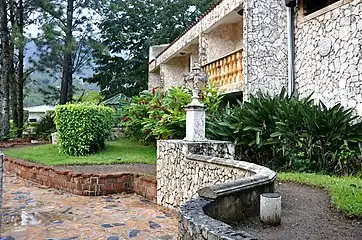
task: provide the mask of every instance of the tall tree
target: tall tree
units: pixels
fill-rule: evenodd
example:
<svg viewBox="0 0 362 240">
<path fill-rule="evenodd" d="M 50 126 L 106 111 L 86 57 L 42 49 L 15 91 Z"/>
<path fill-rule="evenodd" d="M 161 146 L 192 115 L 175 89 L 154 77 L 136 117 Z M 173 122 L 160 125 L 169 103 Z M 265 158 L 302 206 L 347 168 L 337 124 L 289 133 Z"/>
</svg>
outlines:
<svg viewBox="0 0 362 240">
<path fill-rule="evenodd" d="M 14 63 L 15 55 L 15 44 L 17 32 L 16 16 L 16 9 L 14 0 L 9 0 L 9 19 L 11 28 L 10 47 L 9 67 L 10 91 L 10 98 L 11 118 L 15 126 L 18 127 L 18 82 L 15 75 L 15 61 Z"/>
<path fill-rule="evenodd" d="M 9 47 L 10 41 L 9 36 L 8 19 L 7 14 L 8 6 L 6 0 L 0 0 L 0 39 L 1 49 L 0 53 L 1 59 L 0 65 L 1 63 L 0 70 L 0 137 L 6 137 L 9 133 L 10 129 L 9 120 L 9 73 L 10 51 Z"/>
<path fill-rule="evenodd" d="M 147 87 L 148 52 L 151 45 L 170 43 L 176 38 L 209 7 L 214 2 L 209 0 L 110 0 L 103 3 L 100 13 L 102 17 L 99 27 L 101 31 L 102 47 L 95 49 L 96 62 L 97 67 L 95 69 L 96 73 L 93 78 L 85 79 L 89 82 L 98 84 L 105 95 L 110 96 L 120 92 L 131 97 Z"/>
<path fill-rule="evenodd" d="M 37 69 L 47 72 L 50 76 L 55 77 L 61 74 L 61 84 L 60 103 L 63 104 L 72 100 L 73 92 L 73 74 L 81 71 L 84 66 L 90 63 L 91 55 L 91 51 L 88 45 L 92 36 L 92 15 L 89 0 L 67 0 L 66 4 L 60 0 L 35 0 L 36 5 L 41 11 L 41 15 L 42 31 L 36 39 L 34 39 L 40 51 L 40 60 L 36 63 Z"/>
<path fill-rule="evenodd" d="M 65 45 L 63 61 L 63 69 L 61 87 L 60 100 L 60 104 L 64 104 L 71 100 L 72 100 L 72 77 L 73 65 L 72 56 L 73 46 L 72 48 L 73 40 L 73 22 L 74 4 L 74 0 L 67 0 L 67 4 L 65 34 Z"/>
<path fill-rule="evenodd" d="M 17 48 L 18 46 L 18 57 L 17 80 L 17 84 L 18 88 L 17 95 L 18 99 L 17 103 L 18 107 L 18 122 L 17 126 L 19 130 L 18 131 L 18 136 L 21 137 L 24 123 L 24 88 L 26 80 L 32 70 L 25 74 L 24 71 L 24 64 L 25 50 L 26 40 L 24 34 L 25 21 L 24 17 L 25 13 L 25 8 L 23 0 L 18 0 L 17 17 L 18 41 Z M 26 13 L 28 14 L 34 10 L 29 1 L 26 7 L 29 11 Z"/>
</svg>

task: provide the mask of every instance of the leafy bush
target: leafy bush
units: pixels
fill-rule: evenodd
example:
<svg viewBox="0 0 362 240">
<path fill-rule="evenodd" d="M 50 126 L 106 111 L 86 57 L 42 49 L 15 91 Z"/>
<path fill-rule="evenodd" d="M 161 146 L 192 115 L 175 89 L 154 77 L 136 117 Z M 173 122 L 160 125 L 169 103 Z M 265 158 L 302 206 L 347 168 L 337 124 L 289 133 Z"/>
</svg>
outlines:
<svg viewBox="0 0 362 240">
<path fill-rule="evenodd" d="M 148 141 L 152 142 L 158 139 L 181 139 L 185 137 L 186 129 L 186 114 L 184 109 L 191 101 L 191 93 L 189 89 L 181 87 L 174 87 L 165 92 L 159 89 L 154 89 L 150 92 L 146 91 L 142 92 L 139 96 L 135 96 L 129 104 L 123 108 L 122 113 L 121 124 L 124 128 L 127 135 L 139 141 Z M 207 107 L 207 114 L 211 115 L 215 114 L 218 110 L 222 97 L 218 96 L 216 91 L 211 84 L 208 88 L 203 88 L 200 94 L 200 99 Z"/>
<path fill-rule="evenodd" d="M 87 103 L 82 103 L 80 104 L 69 104 L 57 106 L 55 112 L 55 121 L 58 134 L 58 144 L 60 152 L 72 155 L 85 155 L 94 153 L 104 148 L 105 146 L 105 140 L 109 133 L 114 122 L 114 112 L 111 108 Z"/>
<path fill-rule="evenodd" d="M 294 100 L 283 108 L 276 109 L 276 131 L 270 136 L 275 139 L 279 139 L 282 145 L 286 155 L 291 160 L 290 165 L 292 165 L 295 156 L 298 155 L 308 161 L 309 169 L 316 171 L 325 171 L 329 173 L 347 174 L 355 171 L 354 166 L 358 151 L 358 142 L 362 142 L 362 123 L 355 123 L 358 117 L 353 115 L 353 109 L 346 109 L 339 104 L 329 109 L 321 102 L 315 105 L 305 104 Z"/>
<path fill-rule="evenodd" d="M 315 104 L 310 97 L 301 99 L 288 97 L 284 89 L 278 96 L 273 97 L 260 93 L 250 98 L 250 100 L 234 108 L 227 107 L 223 114 L 222 114 L 210 124 L 209 132 L 217 139 L 232 140 L 236 141 L 239 157 L 243 160 L 249 161 L 275 168 L 290 169 L 302 171 L 324 171 L 330 173 L 347 174 L 357 170 L 356 158 L 358 151 L 358 144 L 362 139 L 362 123 L 355 123 L 358 119 L 352 115 L 352 109 L 344 109 L 340 104 L 328 109 L 323 103 Z"/>
<path fill-rule="evenodd" d="M 56 126 L 54 122 L 53 110 L 52 112 L 49 112 L 42 117 L 40 121 L 36 126 L 36 136 L 38 137 L 36 138 L 49 140 L 51 136 L 51 133 L 56 132 Z"/>
</svg>

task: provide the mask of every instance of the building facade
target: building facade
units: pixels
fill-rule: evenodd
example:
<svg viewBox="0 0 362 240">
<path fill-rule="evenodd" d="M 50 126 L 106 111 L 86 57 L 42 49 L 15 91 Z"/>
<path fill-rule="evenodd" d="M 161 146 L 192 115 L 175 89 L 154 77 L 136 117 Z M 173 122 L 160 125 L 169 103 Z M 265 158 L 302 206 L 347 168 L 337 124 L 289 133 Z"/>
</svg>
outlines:
<svg viewBox="0 0 362 240">
<path fill-rule="evenodd" d="M 166 89 L 183 83 L 183 74 L 189 71 L 195 62 L 199 63 L 203 68 L 220 92 L 227 94 L 231 93 L 238 94 L 246 100 L 250 95 L 260 90 L 272 94 L 279 93 L 282 87 L 288 88 L 288 46 L 287 9 L 285 0 L 224 0 L 218 2 L 181 36 L 170 44 L 151 47 L 150 51 L 149 74 L 149 88 L 158 87 Z M 362 114 L 362 0 L 301 0 L 293 10 L 294 68 L 294 92 L 302 97 L 313 93 L 313 98 L 321 100 L 328 105 L 340 103 L 345 106 L 356 108 L 357 113 Z"/>
</svg>

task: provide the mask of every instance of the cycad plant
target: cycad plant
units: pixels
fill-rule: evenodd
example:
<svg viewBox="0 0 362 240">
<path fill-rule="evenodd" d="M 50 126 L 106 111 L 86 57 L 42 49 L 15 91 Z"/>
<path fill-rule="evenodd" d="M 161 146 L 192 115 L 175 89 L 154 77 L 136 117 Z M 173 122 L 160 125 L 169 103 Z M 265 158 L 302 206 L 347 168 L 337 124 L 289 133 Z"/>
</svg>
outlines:
<svg viewBox="0 0 362 240">
<path fill-rule="evenodd" d="M 242 103 L 233 108 L 229 107 L 210 124 L 208 132 L 216 139 L 235 140 L 240 159 L 275 168 L 289 169 L 318 172 L 322 171 L 330 173 L 345 174 L 354 172 L 359 164 L 355 164 L 359 152 L 358 143 L 362 141 L 362 125 L 352 109 L 346 109 L 339 104 L 331 108 L 327 108 L 323 103 L 315 103 L 310 96 L 305 98 L 288 97 L 284 88 L 279 95 L 273 97 L 267 94 L 258 94 L 250 97 L 249 101 Z"/>
</svg>

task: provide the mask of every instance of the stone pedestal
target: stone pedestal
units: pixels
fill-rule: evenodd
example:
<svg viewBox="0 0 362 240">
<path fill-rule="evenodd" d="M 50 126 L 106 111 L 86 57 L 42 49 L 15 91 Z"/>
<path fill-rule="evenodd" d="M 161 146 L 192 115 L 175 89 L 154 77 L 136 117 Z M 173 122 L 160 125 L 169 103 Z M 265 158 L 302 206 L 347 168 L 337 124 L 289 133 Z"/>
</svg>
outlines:
<svg viewBox="0 0 362 240">
<path fill-rule="evenodd" d="M 205 136 L 205 116 L 206 108 L 204 105 L 200 104 L 191 104 L 186 107 L 186 136 L 185 141 L 189 141 L 196 142 L 205 141 L 207 140 Z"/>
</svg>

